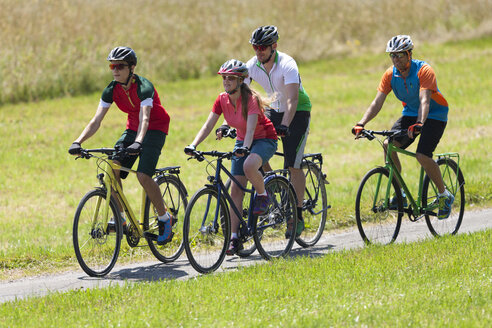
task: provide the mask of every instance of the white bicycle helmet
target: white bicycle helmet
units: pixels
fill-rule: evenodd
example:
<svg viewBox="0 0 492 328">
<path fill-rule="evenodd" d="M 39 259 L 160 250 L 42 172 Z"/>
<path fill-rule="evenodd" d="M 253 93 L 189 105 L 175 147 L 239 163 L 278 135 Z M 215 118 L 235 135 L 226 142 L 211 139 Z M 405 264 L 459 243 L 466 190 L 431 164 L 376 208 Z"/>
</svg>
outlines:
<svg viewBox="0 0 492 328">
<path fill-rule="evenodd" d="M 411 51 L 413 48 L 413 43 L 409 35 L 397 35 L 390 39 L 387 44 L 386 51 L 387 52 L 391 53 L 398 52 Z"/>
</svg>

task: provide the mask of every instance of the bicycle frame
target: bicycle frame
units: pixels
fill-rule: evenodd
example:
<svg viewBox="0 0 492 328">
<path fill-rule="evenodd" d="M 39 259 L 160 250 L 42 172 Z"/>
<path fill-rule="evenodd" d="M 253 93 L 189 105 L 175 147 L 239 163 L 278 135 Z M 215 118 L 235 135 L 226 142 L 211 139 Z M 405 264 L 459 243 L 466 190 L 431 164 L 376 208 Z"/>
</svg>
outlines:
<svg viewBox="0 0 492 328">
<path fill-rule="evenodd" d="M 141 199 L 140 218 L 140 222 L 139 222 L 132 209 L 126 197 L 123 192 L 122 186 L 117 181 L 113 170 L 120 170 L 135 174 L 137 173 L 136 171 L 123 167 L 112 160 L 106 160 L 103 171 L 106 173 L 100 173 L 98 177 L 106 192 L 106 203 L 103 209 L 103 217 L 107 225 L 108 217 L 111 196 L 112 194 L 112 190 L 114 190 L 120 203 L 127 215 L 127 217 L 138 231 L 139 236 L 143 236 L 143 231 L 141 227 L 143 223 L 144 213 L 144 206 L 146 198 L 145 190 L 142 187 Z M 100 204 L 97 204 L 95 216 L 96 218 Z"/>
<path fill-rule="evenodd" d="M 218 224 L 219 213 L 221 200 L 221 197 L 224 197 L 229 205 L 240 220 L 240 232 L 246 236 L 252 236 L 255 232 L 253 223 L 254 215 L 252 214 L 252 210 L 254 202 L 254 198 L 253 196 L 255 191 L 253 187 L 250 189 L 244 187 L 235 179 L 230 171 L 222 164 L 223 158 L 218 157 L 217 161 L 215 177 L 208 176 L 208 179 L 217 190 L 218 196 L 217 204 L 215 210 L 214 225 Z M 243 192 L 251 194 L 248 215 L 248 220 L 246 226 L 244 224 L 246 223 L 243 218 L 243 214 L 239 210 L 234 203 L 224 184 L 220 175 L 221 171 L 225 172 L 232 182 L 236 183 Z M 210 204 L 210 198 L 207 204 L 207 211 L 205 212 L 204 219 L 206 218 Z M 246 227 L 242 229 L 241 227 Z"/>
<path fill-rule="evenodd" d="M 390 141 L 388 145 L 385 163 L 386 163 L 385 167 L 389 172 L 389 176 L 385 199 L 385 207 L 389 206 L 389 201 L 392 195 L 389 195 L 391 188 L 391 182 L 394 176 L 400 186 L 404 191 L 410 206 L 404 210 L 409 216 L 412 215 L 416 218 L 425 214 L 435 216 L 437 215 L 434 211 L 438 206 L 437 202 L 429 204 L 424 208 L 422 206 L 423 183 L 425 171 L 423 167 L 421 167 L 420 171 L 418 193 L 418 197 L 415 199 L 406 184 L 403 178 L 396 168 L 396 166 L 391 156 L 393 152 L 400 153 L 404 155 L 416 158 L 416 153 L 411 152 L 397 147 Z M 459 167 L 459 153 L 444 153 L 435 155 L 439 158 L 443 157 L 448 158 L 454 157 L 457 158 L 458 169 Z M 457 187 L 458 182 L 457 177 L 455 183 Z M 379 179 L 378 185 L 379 187 L 380 180 Z M 432 188 L 436 188 L 434 184 Z"/>
</svg>

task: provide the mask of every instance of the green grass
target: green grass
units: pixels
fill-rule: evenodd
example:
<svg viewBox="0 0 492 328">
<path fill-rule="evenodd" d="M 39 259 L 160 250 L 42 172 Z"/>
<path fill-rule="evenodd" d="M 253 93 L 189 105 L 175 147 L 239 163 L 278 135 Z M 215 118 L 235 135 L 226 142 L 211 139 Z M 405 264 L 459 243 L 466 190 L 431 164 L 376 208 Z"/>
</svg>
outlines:
<svg viewBox="0 0 492 328">
<path fill-rule="evenodd" d="M 416 243 L 391 245 L 386 247 L 367 247 L 362 249 L 330 253 L 323 257 L 275 261 L 267 264 L 241 268 L 237 271 L 200 277 L 184 281 L 175 280 L 132 284 L 101 289 L 73 291 L 1 304 L 0 315 L 5 326 L 40 327 L 117 327 L 167 326 L 174 327 L 352 327 L 489 327 L 492 321 L 490 306 L 492 298 L 492 243 L 492 229 L 481 232 L 428 240 Z"/>
<path fill-rule="evenodd" d="M 3 228 L 0 237 L 0 280 L 22 275 L 63 269 L 77 266 L 72 247 L 71 231 L 73 214 L 80 199 L 87 191 L 97 185 L 95 161 L 77 160 L 67 154 L 67 149 L 94 114 L 100 97 L 100 92 L 86 96 L 2 106 L 0 112 L 0 139 L 2 143 L 0 154 L 0 224 Z M 377 143 L 364 140 L 355 141 L 350 131 L 374 97 L 382 72 L 391 64 L 385 53 L 356 56 L 309 63 L 300 66 L 303 83 L 313 102 L 311 129 L 306 152 L 322 152 L 325 160 L 323 170 L 331 183 L 328 187 L 328 199 L 333 208 L 329 210 L 327 230 L 354 224 L 354 202 L 358 185 L 365 172 L 376 165 L 382 165 L 382 151 Z M 467 209 L 492 205 L 492 189 L 490 143 L 492 139 L 492 114 L 490 107 L 492 96 L 491 59 L 492 37 L 435 45 L 421 45 L 414 52 L 414 57 L 428 60 L 437 72 L 438 85 L 450 104 L 449 123 L 436 152 L 457 151 L 462 155 L 461 164 L 466 181 Z M 219 79 L 215 77 L 165 83 L 156 86 L 164 105 L 171 117 L 170 131 L 158 166 L 182 165 L 181 177 L 191 195 L 206 182 L 205 164 L 187 160 L 182 149 L 191 142 L 205 120 L 221 87 Z M 125 115 L 113 106 L 96 135 L 84 144 L 85 147 L 111 147 L 124 129 Z M 367 128 L 387 130 L 401 113 L 401 105 L 390 95 L 380 114 Z M 141 192 L 134 177 L 125 182 L 125 192 L 137 211 Z M 210 136 L 198 149 L 205 150 L 232 150 L 233 140 L 218 142 Z M 403 159 L 404 177 L 407 181 L 415 181 L 419 167 L 414 159 Z M 120 260 L 152 258 L 148 250 L 124 248 Z M 274 166 L 281 167 L 277 159 Z"/>
<path fill-rule="evenodd" d="M 283 0 L 281 4 L 259 0 L 240 1 L 222 0 L 197 1 L 193 0 L 172 1 L 122 0 L 117 2 L 104 0 L 69 0 L 61 1 L 1 0 L 0 20 L 3 24 L 0 33 L 2 42 L 0 104 L 86 94 L 100 90 L 105 86 L 108 72 L 106 57 L 111 49 L 119 45 L 128 45 L 136 50 L 139 60 L 138 69 L 152 81 L 173 81 L 214 75 L 221 64 L 231 57 L 245 60 L 253 54 L 249 41 L 253 29 L 262 25 L 273 24 L 279 27 L 280 46 L 301 62 L 324 59 L 336 56 L 384 49 L 385 42 L 396 33 L 411 34 L 418 45 L 424 40 L 445 41 L 491 33 L 492 2 L 482 0 L 449 0 L 445 1 L 401 0 L 397 2 L 388 0 L 366 0 L 355 1 L 337 0 Z"/>
</svg>

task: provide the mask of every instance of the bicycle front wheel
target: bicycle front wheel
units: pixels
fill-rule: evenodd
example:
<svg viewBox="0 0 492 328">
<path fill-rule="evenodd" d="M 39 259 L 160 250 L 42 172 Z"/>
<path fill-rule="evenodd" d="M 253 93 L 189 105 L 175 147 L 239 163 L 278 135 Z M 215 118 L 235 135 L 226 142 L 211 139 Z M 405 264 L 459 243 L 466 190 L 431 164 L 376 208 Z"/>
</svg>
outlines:
<svg viewBox="0 0 492 328">
<path fill-rule="evenodd" d="M 325 185 L 325 179 L 319 167 L 311 161 L 303 161 L 301 168 L 302 168 L 306 179 L 306 183 L 303 204 L 303 213 L 304 229 L 300 236 L 296 237 L 296 242 L 303 247 L 309 247 L 313 246 L 318 242 L 322 235 L 326 222 L 328 205 L 327 204 L 327 197 Z"/>
<path fill-rule="evenodd" d="M 446 188 L 455 198 L 451 210 L 450 216 L 446 219 L 440 220 L 435 216 L 425 215 L 426 222 L 431 233 L 435 236 L 441 236 L 449 234 L 456 234 L 460 227 L 464 215 L 465 203 L 464 177 L 456 162 L 448 158 L 440 158 L 437 162 Z M 429 177 L 426 175 L 423 183 L 422 204 L 427 210 L 438 211 L 438 200 L 437 202 L 438 189 Z"/>
<path fill-rule="evenodd" d="M 279 176 L 270 176 L 265 179 L 265 188 L 268 194 L 270 204 L 266 214 L 257 216 L 256 229 L 254 236 L 254 241 L 259 252 L 264 259 L 269 260 L 274 258 L 285 257 L 290 251 L 295 240 L 295 235 L 297 224 L 297 206 L 294 191 L 289 182 L 286 178 Z"/>
<path fill-rule="evenodd" d="M 378 167 L 371 170 L 365 175 L 360 184 L 356 198 L 356 218 L 358 229 L 362 238 L 366 244 L 388 244 L 394 242 L 398 235 L 403 214 L 403 200 L 399 186 L 395 179 L 389 182 L 389 173 L 387 169 L 382 167 Z M 394 199 L 393 203 L 389 199 Z"/>
<path fill-rule="evenodd" d="M 185 212 L 187 204 L 186 190 L 184 186 L 177 177 L 170 175 L 159 176 L 156 181 L 159 187 L 165 206 L 174 219 L 172 230 L 174 234 L 172 241 L 164 245 L 158 245 L 156 240 L 152 238 L 146 238 L 150 249 L 154 256 L 160 261 L 164 263 L 168 263 L 176 260 L 182 253 L 184 249 L 183 236 L 183 228 Z M 158 235 L 158 215 L 157 211 L 151 202 L 149 198 L 146 198 L 144 216 L 143 230 L 154 235 Z"/>
<path fill-rule="evenodd" d="M 96 189 L 89 192 L 83 197 L 78 206 L 74 217 L 73 228 L 73 244 L 76 257 L 81 267 L 89 276 L 96 277 L 100 277 L 109 273 L 116 263 L 119 253 L 122 235 L 122 228 L 115 200 L 111 196 L 109 211 L 107 220 L 103 218 L 104 207 L 106 203 L 106 192 L 101 189 Z M 108 226 L 108 220 L 112 221 Z"/>
<path fill-rule="evenodd" d="M 203 187 L 194 194 L 190 200 L 185 214 L 183 236 L 186 253 L 189 260 L 194 269 L 200 273 L 209 273 L 218 269 L 224 260 L 230 239 L 230 219 L 227 205 L 223 197 L 218 207 L 218 194 L 216 189 L 209 187 Z"/>
<path fill-rule="evenodd" d="M 256 247 L 253 236 L 248 236 L 244 242 L 243 240 L 243 249 L 239 250 L 237 254 L 239 257 L 244 258 L 249 257 L 256 249 Z M 247 219 L 249 205 L 249 201 L 248 197 L 244 197 L 243 202 L 243 218 Z M 224 185 L 227 191 L 230 193 L 230 189 L 231 185 L 232 182 L 230 178 L 228 178 L 225 183 Z"/>
</svg>

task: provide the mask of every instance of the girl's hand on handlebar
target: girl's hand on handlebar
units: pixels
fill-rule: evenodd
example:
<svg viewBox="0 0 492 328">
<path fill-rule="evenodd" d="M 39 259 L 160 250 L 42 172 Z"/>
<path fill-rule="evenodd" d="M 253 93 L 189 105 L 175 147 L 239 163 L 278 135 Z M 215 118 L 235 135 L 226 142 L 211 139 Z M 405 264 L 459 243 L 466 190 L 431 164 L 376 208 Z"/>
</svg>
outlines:
<svg viewBox="0 0 492 328">
<path fill-rule="evenodd" d="M 244 147 L 239 147 L 235 149 L 234 154 L 239 157 L 242 157 L 249 154 L 250 152 L 249 148 L 242 146 Z"/>
</svg>

